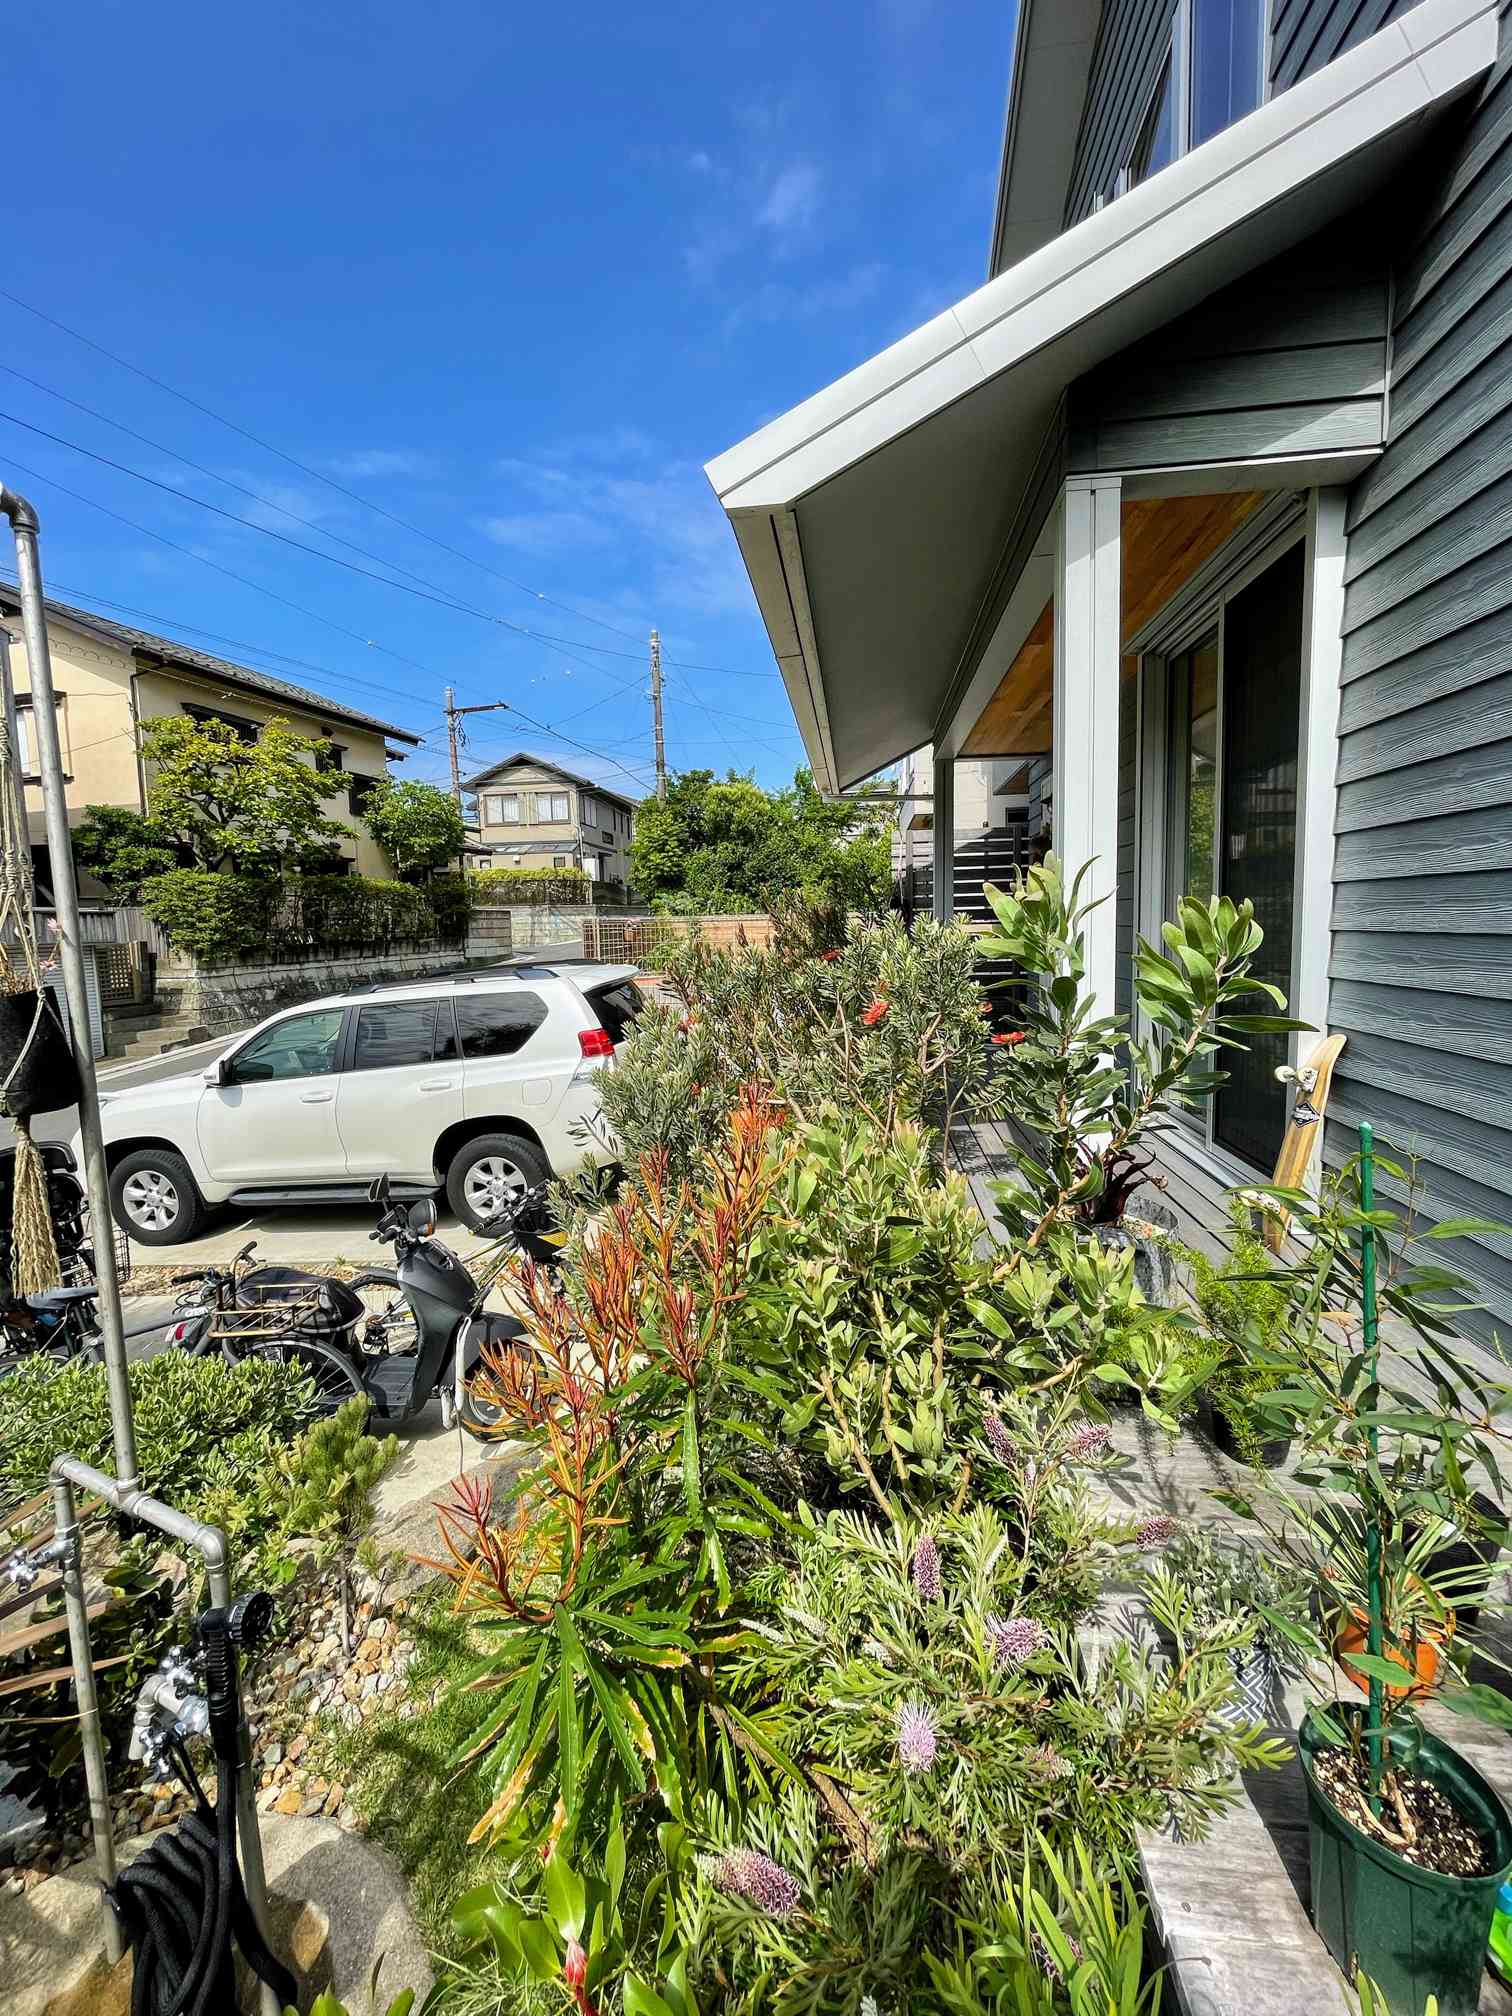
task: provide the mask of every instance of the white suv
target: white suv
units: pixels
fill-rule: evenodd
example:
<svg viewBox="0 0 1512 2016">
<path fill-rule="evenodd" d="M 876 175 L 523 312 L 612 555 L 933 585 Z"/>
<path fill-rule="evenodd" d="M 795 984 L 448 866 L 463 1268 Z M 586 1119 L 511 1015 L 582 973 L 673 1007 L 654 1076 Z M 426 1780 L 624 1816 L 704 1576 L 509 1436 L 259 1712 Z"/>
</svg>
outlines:
<svg viewBox="0 0 1512 2016">
<path fill-rule="evenodd" d="M 364 1202 L 372 1178 L 387 1173 L 396 1193 L 428 1194 L 443 1186 L 453 1210 L 476 1229 L 518 1191 L 596 1159 L 585 1129 L 600 1113 L 593 1074 L 609 1064 L 642 1003 L 631 966 L 524 967 L 371 986 L 288 1010 L 238 1038 L 210 1068 L 101 1096 L 102 1119 L 115 1217 L 135 1241 L 168 1246 L 194 1237 L 212 1207 Z"/>
</svg>

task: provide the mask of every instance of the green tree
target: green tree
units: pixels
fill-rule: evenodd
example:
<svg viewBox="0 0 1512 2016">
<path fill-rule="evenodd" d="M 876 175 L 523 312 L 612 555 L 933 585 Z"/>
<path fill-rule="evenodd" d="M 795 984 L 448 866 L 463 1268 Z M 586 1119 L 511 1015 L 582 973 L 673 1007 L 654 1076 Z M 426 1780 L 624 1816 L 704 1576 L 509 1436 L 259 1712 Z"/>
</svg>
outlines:
<svg viewBox="0 0 1512 2016">
<path fill-rule="evenodd" d="M 823 798 L 806 769 L 799 769 L 790 788 L 773 794 L 733 772 L 721 781 L 709 770 L 686 771 L 672 778 L 665 801 L 646 800 L 638 810 L 630 871 L 637 891 L 657 908 L 710 914 L 758 911 L 785 894 L 800 893 L 810 901 L 841 908 L 874 908 L 886 903 L 891 883 L 890 844 L 883 810 Z"/>
<path fill-rule="evenodd" d="M 322 810 L 331 785 L 313 761 L 321 744 L 298 735 L 278 718 L 265 724 L 254 742 L 245 742 L 232 727 L 212 719 L 201 722 L 182 715 L 147 720 L 141 730 L 142 753 L 149 768 L 149 816 L 154 827 L 171 836 L 172 844 L 192 855 L 194 865 L 213 871 L 276 873 L 290 866 L 308 867 L 331 858 L 333 843 L 349 830 Z"/>
<path fill-rule="evenodd" d="M 173 832 L 160 822 L 129 808 L 106 805 L 89 805 L 86 820 L 73 832 L 72 841 L 76 863 L 122 901 L 136 901 L 144 881 L 179 867 L 179 849 Z"/>
<path fill-rule="evenodd" d="M 450 794 L 431 784 L 418 781 L 396 782 L 386 775 L 376 782 L 362 816 L 370 831 L 388 853 L 399 876 L 408 878 L 455 862 L 461 855 L 465 834 L 462 811 Z"/>
</svg>

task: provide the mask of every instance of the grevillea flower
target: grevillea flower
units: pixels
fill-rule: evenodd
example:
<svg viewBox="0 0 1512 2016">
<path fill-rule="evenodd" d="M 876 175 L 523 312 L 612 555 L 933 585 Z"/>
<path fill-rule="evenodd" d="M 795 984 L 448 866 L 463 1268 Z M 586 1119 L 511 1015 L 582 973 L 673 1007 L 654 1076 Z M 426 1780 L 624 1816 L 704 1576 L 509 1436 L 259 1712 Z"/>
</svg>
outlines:
<svg viewBox="0 0 1512 2016">
<path fill-rule="evenodd" d="M 897 1745 L 899 1758 L 905 1770 L 914 1773 L 928 1770 L 935 1760 L 937 1752 L 937 1733 L 933 1716 L 925 1705 L 907 1702 L 900 1707 L 897 1718 Z"/>
<path fill-rule="evenodd" d="M 998 1461 L 1006 1466 L 1015 1463 L 1019 1452 L 1001 1417 L 992 1411 L 984 1415 L 983 1428 L 986 1439 Z"/>
<path fill-rule="evenodd" d="M 1147 1549 L 1164 1546 L 1174 1538 L 1179 1530 L 1179 1522 L 1168 1514 L 1156 1514 L 1145 1519 L 1136 1530 L 1135 1540 L 1140 1548 Z"/>
<path fill-rule="evenodd" d="M 986 1639 L 994 1664 L 999 1667 L 1017 1667 L 1042 1650 L 1049 1642 L 1048 1634 L 1041 1623 L 1030 1617 L 1015 1617 L 1004 1619 L 989 1615 L 985 1621 Z"/>
<path fill-rule="evenodd" d="M 1059 1984 L 1062 1980 L 1061 1970 L 1053 1953 L 1037 1931 L 1031 1931 L 1029 1941 L 1030 1954 L 1042 1974 L 1049 1981 Z M 1078 1941 L 1069 1935 L 1064 1935 L 1074 1963 L 1079 1964 L 1083 1956 L 1082 1949 Z"/>
<path fill-rule="evenodd" d="M 1106 1425 L 1085 1421 L 1072 1431 L 1065 1445 L 1065 1454 L 1069 1461 L 1078 1463 L 1091 1461 L 1108 1453 L 1111 1447 L 1111 1431 Z"/>
<path fill-rule="evenodd" d="M 915 1591 L 923 1602 L 938 1601 L 943 1591 L 938 1546 L 932 1535 L 925 1533 L 919 1537 L 912 1559 L 911 1570 Z"/>
<path fill-rule="evenodd" d="M 798 1910 L 801 1899 L 800 1888 L 795 1878 L 771 1858 L 757 1851 L 741 1848 L 730 1851 L 718 1859 L 712 1872 L 716 1884 L 728 1894 L 737 1896 L 768 1916 L 780 1919 L 789 1917 Z"/>
<path fill-rule="evenodd" d="M 1064 1779 L 1073 1773 L 1073 1766 L 1047 1743 L 1037 1746 L 1030 1754 L 1030 1761 L 1044 1776 L 1053 1781 Z"/>
<path fill-rule="evenodd" d="M 993 1044 L 1000 1047 L 1014 1047 L 1027 1040 L 1028 1031 L 1015 1031 L 994 1034 L 991 1039 Z"/>
<path fill-rule="evenodd" d="M 839 960 L 841 956 L 840 949 L 829 949 L 820 954 L 821 959 L 827 963 L 831 963 Z"/>
<path fill-rule="evenodd" d="M 860 1021 L 864 1026 L 871 1027 L 880 1022 L 888 1012 L 889 1003 L 880 998 L 875 998 L 861 1014 Z"/>
</svg>

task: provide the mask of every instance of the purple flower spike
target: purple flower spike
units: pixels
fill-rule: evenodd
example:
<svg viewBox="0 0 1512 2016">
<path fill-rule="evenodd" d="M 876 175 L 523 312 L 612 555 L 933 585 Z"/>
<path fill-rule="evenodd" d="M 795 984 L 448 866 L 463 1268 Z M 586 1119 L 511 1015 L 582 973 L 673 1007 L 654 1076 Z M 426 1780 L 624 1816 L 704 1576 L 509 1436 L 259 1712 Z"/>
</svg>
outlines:
<svg viewBox="0 0 1512 2016">
<path fill-rule="evenodd" d="M 1080 1463 L 1092 1461 L 1108 1453 L 1111 1447 L 1111 1430 L 1105 1425 L 1086 1421 L 1079 1425 L 1071 1434 L 1065 1446 L 1065 1455 L 1071 1462 Z"/>
<path fill-rule="evenodd" d="M 999 1414 L 989 1412 L 984 1416 L 983 1427 L 986 1439 L 998 1461 L 1007 1467 L 1016 1464 L 1019 1452 Z"/>
<path fill-rule="evenodd" d="M 918 1540 L 912 1560 L 911 1573 L 917 1595 L 924 1602 L 938 1601 L 943 1593 L 938 1546 L 932 1535 L 925 1533 Z"/>
<path fill-rule="evenodd" d="M 766 1915 L 780 1919 L 789 1917 L 799 1910 L 801 1891 L 795 1878 L 770 1857 L 753 1850 L 741 1848 L 730 1851 L 720 1858 L 713 1872 L 714 1879 L 721 1889 L 742 1899 Z"/>
<path fill-rule="evenodd" d="M 906 1770 L 915 1773 L 929 1770 L 937 1755 L 938 1740 L 934 1719 L 929 1709 L 921 1704 L 907 1703 L 899 1708 L 897 1720 L 897 1745 L 900 1760 Z"/>
<path fill-rule="evenodd" d="M 1031 1956 L 1042 1974 L 1049 1981 L 1059 1984 L 1062 1980 L 1060 1968 L 1052 1951 L 1037 1931 L 1031 1931 L 1029 1942 Z M 1080 1964 L 1083 1955 L 1081 1946 L 1075 1938 L 1067 1934 L 1067 1942 L 1074 1963 Z"/>
<path fill-rule="evenodd" d="M 1177 1535 L 1179 1528 L 1177 1520 L 1169 1515 L 1157 1514 L 1145 1519 L 1137 1529 L 1135 1537 L 1137 1545 L 1144 1550 L 1165 1546 Z"/>
<path fill-rule="evenodd" d="M 1005 1619 L 989 1615 L 985 1621 L 987 1643 L 995 1666 L 1017 1668 L 1040 1651 L 1049 1643 L 1049 1637 L 1043 1625 L 1033 1618 L 1017 1617 Z"/>
</svg>

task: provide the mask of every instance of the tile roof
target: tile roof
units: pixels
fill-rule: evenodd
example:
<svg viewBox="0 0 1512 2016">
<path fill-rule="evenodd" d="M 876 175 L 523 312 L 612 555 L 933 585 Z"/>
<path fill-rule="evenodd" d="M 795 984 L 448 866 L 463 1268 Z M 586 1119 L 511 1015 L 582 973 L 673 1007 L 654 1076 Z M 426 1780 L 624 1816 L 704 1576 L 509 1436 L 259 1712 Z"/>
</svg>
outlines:
<svg viewBox="0 0 1512 2016">
<path fill-rule="evenodd" d="M 135 650 L 147 651 L 173 664 L 203 672 L 223 682 L 276 700 L 283 700 L 336 721 L 361 726 L 416 747 L 422 739 L 415 734 L 311 690 L 182 644 L 47 597 L 44 604 L 49 617 L 92 631 Z M 14 585 L 0 582 L 0 609 L 19 611 L 19 599 Z"/>
<path fill-rule="evenodd" d="M 633 809 L 641 802 L 597 780 L 571 771 L 552 760 L 522 751 L 518 751 L 512 755 L 495 763 L 463 783 L 464 790 L 471 791 L 496 780 L 516 765 L 526 763 L 543 769 L 567 781 Z"/>
</svg>

